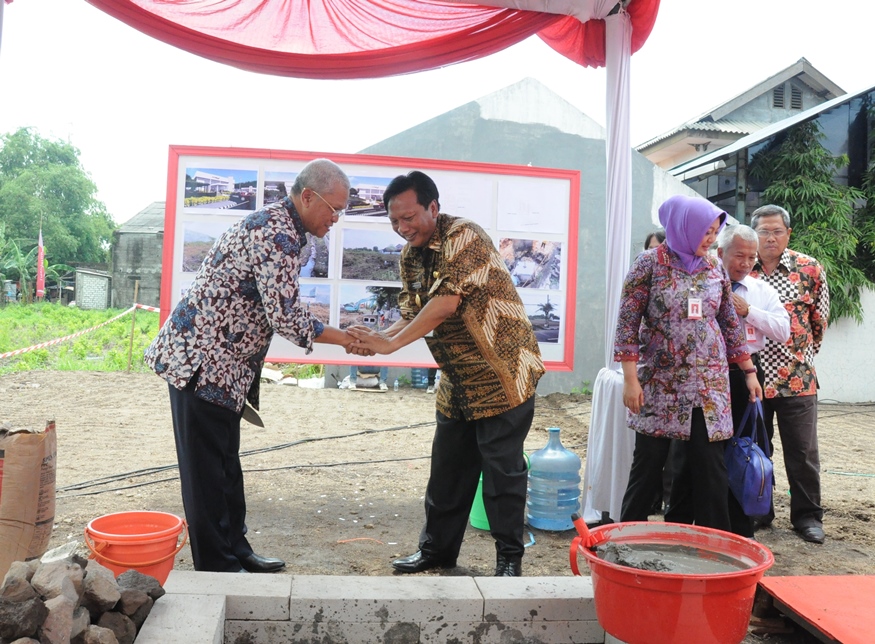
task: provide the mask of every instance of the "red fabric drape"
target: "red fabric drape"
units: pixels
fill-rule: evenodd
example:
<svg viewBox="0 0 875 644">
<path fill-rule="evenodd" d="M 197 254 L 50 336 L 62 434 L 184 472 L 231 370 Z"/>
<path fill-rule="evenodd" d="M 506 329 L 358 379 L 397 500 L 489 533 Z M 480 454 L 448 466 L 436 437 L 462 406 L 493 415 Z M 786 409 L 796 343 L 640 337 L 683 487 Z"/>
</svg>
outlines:
<svg viewBox="0 0 875 644">
<path fill-rule="evenodd" d="M 428 70 L 493 54 L 539 32 L 549 45 L 572 60 L 590 66 L 604 65 L 604 23 L 594 20 L 583 24 L 574 18 L 546 13 L 442 3 L 430 0 L 87 0 L 90 4 L 153 37 L 200 56 L 246 70 L 275 75 L 325 79 L 371 78 Z M 660 0 L 632 0 L 629 9 L 633 24 L 633 52 L 640 47 L 652 28 Z"/>
<path fill-rule="evenodd" d="M 537 34 L 551 47 L 571 60 L 583 66 L 601 67 L 605 65 L 605 24 L 603 20 L 589 20 L 583 23 L 572 17 L 565 17 L 561 20 L 545 28 Z M 656 20 L 660 0 L 633 0 L 627 8 L 632 24 L 632 37 L 631 50 L 633 54 L 641 48 L 651 33 Z"/>
<path fill-rule="evenodd" d="M 324 79 L 373 78 L 433 69 L 495 53 L 525 39 L 563 17 L 550 14 L 476 7 L 448 6 L 413 0 L 260 0 L 189 0 L 185 2 L 160 2 L 156 0 L 87 0 L 91 4 L 148 35 L 200 56 L 246 70 L 276 75 Z"/>
</svg>

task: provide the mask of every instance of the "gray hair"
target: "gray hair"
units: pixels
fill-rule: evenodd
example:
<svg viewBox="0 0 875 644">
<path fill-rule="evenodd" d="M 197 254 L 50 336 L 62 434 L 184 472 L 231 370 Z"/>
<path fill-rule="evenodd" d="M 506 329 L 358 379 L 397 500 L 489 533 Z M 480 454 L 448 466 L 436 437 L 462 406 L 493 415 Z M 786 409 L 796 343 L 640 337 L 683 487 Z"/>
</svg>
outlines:
<svg viewBox="0 0 875 644">
<path fill-rule="evenodd" d="M 736 238 L 741 238 L 743 241 L 752 242 L 758 246 L 759 238 L 755 230 L 748 226 L 739 224 L 739 225 L 726 226 L 721 232 L 717 240 L 718 248 L 725 252 L 728 248 L 732 246 Z"/>
<path fill-rule="evenodd" d="M 780 215 L 782 219 L 784 226 L 789 229 L 790 227 L 790 215 L 783 207 L 771 204 L 762 206 L 753 212 L 752 217 L 751 226 L 755 229 L 759 223 L 759 219 L 763 217 L 770 216 Z"/>
<path fill-rule="evenodd" d="M 340 182 L 349 193 L 350 181 L 345 172 L 336 164 L 328 159 L 320 158 L 308 162 L 297 176 L 291 190 L 293 195 L 300 195 L 305 188 L 310 188 L 318 193 L 331 192 Z"/>
</svg>

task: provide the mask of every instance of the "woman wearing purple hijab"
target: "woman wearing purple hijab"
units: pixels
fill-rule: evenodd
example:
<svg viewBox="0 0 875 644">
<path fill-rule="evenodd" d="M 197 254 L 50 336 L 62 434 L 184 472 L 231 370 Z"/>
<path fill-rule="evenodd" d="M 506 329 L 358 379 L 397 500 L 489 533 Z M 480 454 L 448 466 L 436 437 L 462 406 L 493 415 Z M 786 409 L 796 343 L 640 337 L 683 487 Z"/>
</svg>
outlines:
<svg viewBox="0 0 875 644">
<path fill-rule="evenodd" d="M 615 341 L 614 359 L 622 364 L 624 379 L 624 404 L 628 409 L 628 425 L 637 432 L 629 482 L 623 499 L 621 521 L 646 521 L 656 492 L 662 488 L 662 471 L 673 439 L 678 439 L 678 463 L 664 520 L 729 530 L 727 473 L 724 461 L 724 441 L 734 435 L 729 396 L 728 363 L 737 363 L 745 371 L 752 400 L 763 395 L 746 344 L 745 334 L 732 305 L 730 280 L 721 262 L 707 253 L 728 215 L 702 197 L 673 196 L 660 206 L 659 219 L 666 232 L 665 242 L 638 255 L 625 280 Z"/>
</svg>

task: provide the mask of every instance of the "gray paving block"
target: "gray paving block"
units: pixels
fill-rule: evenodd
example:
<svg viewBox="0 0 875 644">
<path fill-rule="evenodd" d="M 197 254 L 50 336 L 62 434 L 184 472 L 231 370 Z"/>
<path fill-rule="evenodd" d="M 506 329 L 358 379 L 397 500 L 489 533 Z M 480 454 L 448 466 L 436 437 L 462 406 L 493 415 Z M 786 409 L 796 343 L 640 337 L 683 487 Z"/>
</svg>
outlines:
<svg viewBox="0 0 875 644">
<path fill-rule="evenodd" d="M 602 644 L 605 640 L 605 631 L 594 621 L 550 621 L 504 622 L 495 620 L 485 622 L 438 625 L 433 623 L 424 625 L 421 636 L 421 644 L 466 644 L 470 642 L 481 644 L 507 644 L 511 642 L 523 642 L 527 644 Z"/>
<path fill-rule="evenodd" d="M 474 579 L 484 599 L 484 614 L 488 620 L 492 616 L 499 616 L 505 622 L 542 621 L 583 621 L 596 620 L 592 581 L 589 576 L 557 576 L 555 577 L 522 577 L 514 578 L 492 577 L 475 577 Z"/>
<path fill-rule="evenodd" d="M 136 638 L 137 644 L 222 644 L 225 619 L 225 598 L 218 595 L 167 594 L 157 600 Z"/>
<path fill-rule="evenodd" d="M 421 623 L 449 618 L 462 621 L 481 621 L 483 613 L 483 598 L 473 579 L 469 577 L 372 577 L 350 576 L 293 576 L 290 607 L 290 620 L 308 623 L 317 621 L 370 622 L 377 621 Z"/>
<path fill-rule="evenodd" d="M 261 574 L 241 574 L 187 571 L 177 571 L 173 570 L 164 586 L 168 594 L 173 593 L 219 595 L 226 597 L 226 615 L 227 619 L 289 620 L 289 602 L 292 580 L 291 575 Z"/>
<path fill-rule="evenodd" d="M 226 623 L 225 644 L 236 644 L 241 641 L 250 644 L 323 644 L 327 642 L 334 644 L 418 644 L 420 640 L 420 627 L 417 623 L 403 622 L 350 622 L 330 621 L 302 623 L 286 622 L 244 621 L 230 620 Z"/>
<path fill-rule="evenodd" d="M 626 643 L 622 641 L 607 633 L 605 635 L 605 641 L 604 639 L 605 644 L 624 644 Z"/>
</svg>

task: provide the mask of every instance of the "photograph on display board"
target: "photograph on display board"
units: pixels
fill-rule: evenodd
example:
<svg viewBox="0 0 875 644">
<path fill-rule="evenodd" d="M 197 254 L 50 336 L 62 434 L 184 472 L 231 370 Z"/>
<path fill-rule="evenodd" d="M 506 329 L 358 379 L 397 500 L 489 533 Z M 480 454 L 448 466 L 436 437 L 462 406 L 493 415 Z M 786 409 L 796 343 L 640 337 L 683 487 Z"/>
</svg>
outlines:
<svg viewBox="0 0 875 644">
<path fill-rule="evenodd" d="M 391 230 L 368 230 L 347 228 L 342 231 L 342 259 L 341 278 L 374 281 L 400 281 L 399 259 L 404 240 Z"/>
<path fill-rule="evenodd" d="M 256 210 L 257 170 L 238 168 L 218 168 L 187 166 L 185 169 L 184 208 L 191 211 L 208 210 L 223 210 L 252 211 Z"/>
<path fill-rule="evenodd" d="M 190 288 L 193 280 L 189 279 L 185 279 L 180 282 L 179 290 L 180 294 L 180 299 L 182 299 Z"/>
<path fill-rule="evenodd" d="M 300 304 L 309 312 L 326 325 L 330 323 L 331 286 L 327 285 L 300 284 L 299 299 Z"/>
<path fill-rule="evenodd" d="M 265 171 L 263 195 L 263 202 L 264 206 L 274 203 L 291 194 L 291 190 L 298 173 L 286 171 Z"/>
<path fill-rule="evenodd" d="M 383 202 L 383 193 L 392 177 L 359 176 L 350 175 L 350 196 L 346 213 L 346 217 L 353 221 L 371 221 L 388 222 L 388 214 Z"/>
<path fill-rule="evenodd" d="M 557 291 L 560 287 L 561 269 L 561 242 L 544 241 L 527 239 L 502 238 L 499 242 L 499 252 L 512 277 L 514 284 L 517 288 L 552 289 Z"/>
<path fill-rule="evenodd" d="M 203 261 L 216 241 L 234 222 L 188 222 L 183 223 L 183 248 L 181 266 L 182 272 L 196 272 L 200 267 Z"/>
<path fill-rule="evenodd" d="M 300 277 L 329 278 L 330 240 L 331 232 L 321 239 L 312 235 L 306 235 L 306 243 L 301 250 L 300 256 L 301 268 Z"/>
<path fill-rule="evenodd" d="M 520 293 L 527 315 L 533 327 L 535 335 L 539 343 L 560 343 L 561 320 L 564 313 L 564 300 L 557 294 L 549 293 L 541 293 L 534 291 L 525 291 Z"/>
<path fill-rule="evenodd" d="M 396 286 L 341 284 L 339 298 L 339 328 L 344 329 L 353 325 L 363 325 L 380 330 L 384 330 L 400 319 L 401 314 L 397 299 L 402 288 Z"/>
<path fill-rule="evenodd" d="M 562 184 L 554 180 L 519 177 L 503 178 L 499 181 L 497 196 L 497 228 L 508 231 L 518 231 L 530 234 L 541 233 L 561 235 L 567 234 L 569 206 L 568 191 L 557 188 Z M 555 185 L 557 189 L 550 190 Z"/>
</svg>

